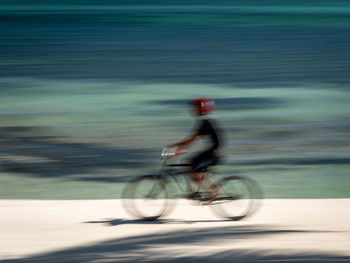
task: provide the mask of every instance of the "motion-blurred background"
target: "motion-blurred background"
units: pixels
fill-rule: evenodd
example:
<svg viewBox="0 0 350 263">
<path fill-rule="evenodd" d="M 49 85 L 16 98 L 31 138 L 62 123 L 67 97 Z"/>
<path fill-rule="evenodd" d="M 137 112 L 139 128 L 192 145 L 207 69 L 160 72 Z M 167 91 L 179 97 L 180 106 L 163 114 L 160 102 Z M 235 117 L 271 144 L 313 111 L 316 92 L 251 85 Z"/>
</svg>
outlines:
<svg viewBox="0 0 350 263">
<path fill-rule="evenodd" d="M 161 148 L 168 143 L 180 140 L 191 130 L 193 121 L 187 112 L 186 101 L 198 97 L 214 98 L 219 109 L 215 114 L 228 135 L 227 157 L 223 165 L 216 169 L 218 174 L 226 175 L 236 172 L 252 177 L 261 184 L 267 198 L 339 198 L 350 197 L 350 139 L 349 135 L 350 127 L 350 2 L 330 0 L 281 1 L 259 0 L 230 1 L 192 0 L 175 1 L 165 0 L 84 0 L 20 1 L 0 0 L 0 198 L 86 199 L 95 198 L 119 198 L 121 188 L 125 182 L 134 176 L 154 171 L 159 167 Z"/>
</svg>

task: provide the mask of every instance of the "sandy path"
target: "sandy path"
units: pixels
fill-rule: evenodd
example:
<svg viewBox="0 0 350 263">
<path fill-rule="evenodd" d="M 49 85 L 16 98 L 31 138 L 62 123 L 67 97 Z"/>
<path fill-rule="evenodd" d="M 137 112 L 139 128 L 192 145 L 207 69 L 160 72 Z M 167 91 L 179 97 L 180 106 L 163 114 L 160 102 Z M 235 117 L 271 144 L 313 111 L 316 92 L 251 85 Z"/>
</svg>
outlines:
<svg viewBox="0 0 350 263">
<path fill-rule="evenodd" d="M 207 207 L 191 207 L 186 200 L 179 200 L 175 210 L 163 221 L 150 223 L 130 219 L 122 209 L 120 200 L 59 201 L 0 200 L 0 260 L 18 259 L 10 262 L 123 262 L 130 261 L 177 262 L 212 262 L 216 260 L 223 262 L 248 262 L 265 261 L 304 262 L 350 262 L 350 199 L 286 200 L 264 200 L 262 207 L 255 215 L 244 221 L 236 222 L 221 221 L 212 215 Z"/>
</svg>

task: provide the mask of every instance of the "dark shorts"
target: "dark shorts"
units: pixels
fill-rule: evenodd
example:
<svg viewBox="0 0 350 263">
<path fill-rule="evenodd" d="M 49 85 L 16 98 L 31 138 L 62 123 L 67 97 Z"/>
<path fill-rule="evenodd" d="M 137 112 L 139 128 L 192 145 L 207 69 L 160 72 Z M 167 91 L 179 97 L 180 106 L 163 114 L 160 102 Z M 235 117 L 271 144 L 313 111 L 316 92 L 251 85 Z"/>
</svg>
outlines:
<svg viewBox="0 0 350 263">
<path fill-rule="evenodd" d="M 217 151 L 209 150 L 211 151 L 206 151 L 199 154 L 192 158 L 192 169 L 198 172 L 202 172 L 207 170 L 209 166 L 215 165 L 219 162 L 219 158 L 217 153 L 215 152 Z"/>
</svg>

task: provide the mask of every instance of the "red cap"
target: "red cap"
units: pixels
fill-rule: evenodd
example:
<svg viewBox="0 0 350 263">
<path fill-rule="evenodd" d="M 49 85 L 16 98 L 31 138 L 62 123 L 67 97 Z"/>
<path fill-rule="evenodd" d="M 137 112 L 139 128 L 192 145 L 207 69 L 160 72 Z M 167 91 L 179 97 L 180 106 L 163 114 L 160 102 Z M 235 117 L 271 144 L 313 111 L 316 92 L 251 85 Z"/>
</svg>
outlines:
<svg viewBox="0 0 350 263">
<path fill-rule="evenodd" d="M 192 100 L 193 104 L 194 104 L 200 108 L 198 109 L 202 112 L 208 112 L 217 110 L 218 109 L 214 107 L 215 104 L 213 100 L 208 98 L 200 98 Z"/>
</svg>

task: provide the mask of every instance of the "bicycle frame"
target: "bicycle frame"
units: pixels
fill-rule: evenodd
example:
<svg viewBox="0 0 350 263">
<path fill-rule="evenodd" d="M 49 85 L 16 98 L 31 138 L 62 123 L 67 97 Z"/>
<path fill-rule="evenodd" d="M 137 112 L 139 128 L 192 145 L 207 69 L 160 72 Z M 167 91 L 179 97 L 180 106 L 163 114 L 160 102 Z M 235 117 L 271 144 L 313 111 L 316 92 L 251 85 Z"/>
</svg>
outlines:
<svg viewBox="0 0 350 263">
<path fill-rule="evenodd" d="M 177 187 L 177 189 L 181 191 L 182 193 L 191 191 L 190 182 L 190 176 L 188 167 L 187 169 L 185 168 L 190 166 L 190 164 L 177 164 L 179 163 L 171 164 L 167 164 L 170 159 L 170 158 L 175 156 L 175 154 L 171 153 L 168 152 L 168 148 L 164 148 L 161 155 L 163 158 L 163 162 L 162 162 L 160 170 L 159 177 L 165 180 L 166 181 L 174 181 Z M 179 177 L 182 175 L 186 184 L 186 188 L 184 189 L 182 188 L 181 183 Z M 184 167 L 181 169 L 176 169 L 176 167 Z"/>
<path fill-rule="evenodd" d="M 232 176 L 224 177 L 219 180 L 215 179 L 194 184 L 189 169 L 185 167 L 190 165 L 169 162 L 170 158 L 176 155 L 164 148 L 162 152 L 163 160 L 160 171 L 157 175 L 146 175 L 135 178 L 126 185 L 123 191 L 122 198 L 124 207 L 129 214 L 135 217 L 147 220 L 154 220 L 169 213 L 175 204 L 174 199 L 179 197 L 188 199 L 192 205 L 210 205 L 209 207 L 218 217 L 234 220 L 240 220 L 253 213 L 259 206 L 257 199 L 261 199 L 262 193 L 258 185 L 251 179 L 241 176 Z M 159 209 L 153 210 L 151 214 L 148 213 L 148 206 L 153 207 L 159 206 Z M 151 189 L 142 187 L 144 182 L 150 183 Z M 193 186 L 198 189 L 193 192 Z M 146 194 L 142 189 L 147 189 Z M 211 190 L 212 185 L 215 189 Z"/>
<path fill-rule="evenodd" d="M 163 161 L 160 170 L 159 177 L 166 181 L 170 181 L 171 180 L 167 178 L 172 178 L 172 179 L 176 184 L 178 191 L 179 189 L 181 193 L 193 193 L 194 191 L 192 185 L 193 179 L 192 181 L 189 168 L 192 165 L 188 164 L 182 164 L 176 163 L 172 164 L 168 164 L 168 161 L 176 155 L 172 152 L 168 152 L 168 148 L 166 146 L 162 151 L 161 155 L 163 159 Z M 182 188 L 181 184 L 179 178 L 178 180 L 179 175 L 183 175 L 184 181 L 186 186 Z M 202 187 L 200 185 L 196 185 L 197 191 Z M 176 167 L 182 167 L 182 169 L 176 169 Z M 215 180 L 214 178 L 211 179 Z"/>
</svg>

